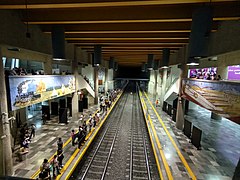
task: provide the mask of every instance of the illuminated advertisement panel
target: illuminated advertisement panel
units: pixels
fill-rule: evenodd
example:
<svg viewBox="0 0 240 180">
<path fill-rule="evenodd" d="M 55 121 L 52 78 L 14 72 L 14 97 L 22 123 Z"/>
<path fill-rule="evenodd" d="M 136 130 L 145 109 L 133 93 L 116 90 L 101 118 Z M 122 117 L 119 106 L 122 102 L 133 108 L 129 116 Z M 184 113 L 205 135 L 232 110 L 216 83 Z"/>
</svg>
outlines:
<svg viewBox="0 0 240 180">
<path fill-rule="evenodd" d="M 228 80 L 240 80 L 240 65 L 236 65 L 234 66 L 228 66 Z"/>
<path fill-rule="evenodd" d="M 190 69 L 189 72 L 189 73 L 188 77 L 191 78 L 201 79 L 214 80 L 216 77 L 217 72 L 217 68 L 215 67 L 211 67 L 209 68 L 194 69 Z"/>
<path fill-rule="evenodd" d="M 10 92 L 7 92 L 10 94 L 11 108 L 12 111 L 21 108 L 34 104 L 51 99 L 69 94 L 75 91 L 75 80 L 74 76 L 70 75 L 63 76 L 51 75 L 43 75 L 41 76 L 10 76 L 9 79 L 9 88 Z"/>
<path fill-rule="evenodd" d="M 183 79 L 182 97 L 199 105 L 221 116 L 231 120 L 239 124 L 240 124 L 240 83 L 227 82 L 221 81 L 215 81 L 199 80 Z"/>
</svg>

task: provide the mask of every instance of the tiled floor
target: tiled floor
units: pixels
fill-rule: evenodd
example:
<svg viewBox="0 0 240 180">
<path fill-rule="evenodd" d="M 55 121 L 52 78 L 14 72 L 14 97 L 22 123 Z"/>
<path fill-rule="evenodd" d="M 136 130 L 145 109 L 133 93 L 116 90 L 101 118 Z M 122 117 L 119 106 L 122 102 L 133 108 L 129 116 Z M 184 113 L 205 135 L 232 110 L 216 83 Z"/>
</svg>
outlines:
<svg viewBox="0 0 240 180">
<path fill-rule="evenodd" d="M 190 110 L 186 118 L 192 122 L 196 126 L 203 130 L 202 141 L 202 150 L 198 150 L 193 146 L 182 132 L 175 127 L 175 122 L 173 122 L 169 116 L 158 107 L 157 110 L 169 132 L 178 146 L 186 160 L 191 167 L 198 179 L 207 180 L 231 180 L 240 155 L 240 126 L 224 119 L 220 121 L 212 120 L 210 118 L 210 112 L 205 111 L 204 109 Z M 14 175 L 22 177 L 31 177 L 39 168 L 44 158 L 50 158 L 55 152 L 57 147 L 56 143 L 58 137 L 62 137 L 64 142 L 69 138 L 71 129 L 78 129 L 79 122 L 71 120 L 68 125 L 62 124 L 58 124 L 56 119 L 42 126 L 40 121 L 37 126 L 36 136 L 30 144 L 30 150 L 25 161 L 16 163 L 14 167 Z M 175 175 L 179 179 L 189 179 L 185 169 L 176 153 L 171 156 L 165 158 L 170 158 L 169 165 Z M 164 147 L 164 153 L 170 155 L 173 153 L 173 149 L 169 148 L 170 143 L 165 134 L 165 137 L 161 125 L 156 125 L 156 130 L 161 134 L 162 132 L 162 144 Z M 65 160 L 67 160 L 77 147 L 72 147 L 71 144 L 64 149 Z M 84 112 L 86 118 L 88 118 L 90 113 L 94 112 L 97 108 L 95 105 Z M 154 124 L 158 122 L 157 119 L 153 117 Z M 171 157 L 176 159 L 171 162 Z"/>
<path fill-rule="evenodd" d="M 48 121 L 44 126 L 38 116 L 34 118 L 36 119 L 28 123 L 35 123 L 37 128 L 36 135 L 32 140 L 30 144 L 29 152 L 26 156 L 26 160 L 20 162 L 16 160 L 18 158 L 14 157 L 14 176 L 24 177 L 29 178 L 37 171 L 42 163 L 44 158 L 48 159 L 56 152 L 57 148 L 57 141 L 58 137 L 62 138 L 63 142 L 65 142 L 70 138 L 71 129 L 79 130 L 77 129 L 80 124 L 79 120 L 75 120 L 69 119 L 69 124 L 58 124 L 58 117 L 51 117 L 51 121 Z M 73 147 L 71 146 L 71 142 L 64 150 L 65 159 L 67 160 L 72 152 L 77 148 L 77 146 Z M 90 106 L 88 110 L 84 110 L 85 119 L 88 119 L 90 114 L 96 111 L 98 108 L 96 105 L 91 107 Z"/>
<path fill-rule="evenodd" d="M 202 108 L 198 106 L 198 108 L 193 110 L 191 108 L 185 118 L 192 122 L 192 124 L 196 126 L 201 129 L 203 133 L 202 136 L 202 146 L 210 151 L 214 153 L 214 154 L 217 158 L 216 160 L 219 165 L 223 165 L 229 168 L 230 169 L 234 169 L 236 166 L 238 162 L 240 155 L 240 125 L 237 124 L 231 121 L 224 118 L 221 119 L 223 120 L 217 120 L 211 119 L 211 112 Z"/>
<path fill-rule="evenodd" d="M 237 164 L 240 157 L 240 125 L 237 124 L 225 119 L 220 120 L 216 120 L 210 119 L 212 113 L 200 107 L 195 110 L 189 110 L 188 115 L 185 115 L 185 118 L 192 122 L 192 124 L 202 130 L 202 138 L 201 143 L 202 149 L 198 150 L 194 147 L 183 133 L 175 127 L 175 122 L 164 112 L 163 112 L 160 107 L 156 109 L 169 130 L 173 132 L 173 137 L 176 137 L 177 141 L 181 147 L 181 151 L 189 156 L 186 160 L 191 163 L 194 163 L 192 167 L 198 179 L 220 180 L 231 179 L 235 170 Z"/>
</svg>

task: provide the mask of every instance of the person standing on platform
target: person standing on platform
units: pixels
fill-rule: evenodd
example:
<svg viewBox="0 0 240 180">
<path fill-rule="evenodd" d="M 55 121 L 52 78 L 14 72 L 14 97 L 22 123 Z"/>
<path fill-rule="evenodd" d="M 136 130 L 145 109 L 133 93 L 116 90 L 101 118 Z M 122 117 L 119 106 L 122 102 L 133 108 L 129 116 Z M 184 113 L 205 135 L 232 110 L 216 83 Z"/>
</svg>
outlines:
<svg viewBox="0 0 240 180">
<path fill-rule="evenodd" d="M 62 168 L 63 166 L 62 162 L 64 157 L 63 152 L 63 150 L 62 149 L 58 149 L 57 152 L 58 159 L 57 157 L 57 159 L 59 164 L 59 168 Z"/>
<path fill-rule="evenodd" d="M 57 155 L 54 155 L 53 160 L 52 158 L 51 164 L 53 168 L 53 177 L 56 177 L 55 171 L 57 171 L 57 175 L 61 174 L 59 168 L 58 160 L 57 159 Z"/>
<path fill-rule="evenodd" d="M 156 107 L 158 107 L 159 103 L 158 98 L 156 101 Z"/>
<path fill-rule="evenodd" d="M 63 147 L 63 142 L 61 138 L 59 138 L 57 142 L 58 150 L 61 150 Z"/>
<path fill-rule="evenodd" d="M 87 132 L 87 128 L 86 121 L 84 121 L 82 126 L 84 131 L 85 131 L 85 134 Z"/>
<path fill-rule="evenodd" d="M 44 179 L 51 179 L 50 172 L 50 165 L 47 159 L 44 159 L 44 160 L 41 166 L 40 167 L 40 171 L 41 171 L 39 175 L 39 178 Z"/>
<path fill-rule="evenodd" d="M 33 137 L 35 137 L 35 132 L 36 126 L 33 124 L 31 124 L 31 128 L 30 139 Z"/>
<path fill-rule="evenodd" d="M 75 142 L 75 133 L 73 129 L 71 132 L 72 144 L 73 147 L 75 144 L 74 140 Z"/>
<path fill-rule="evenodd" d="M 96 121 L 96 117 L 97 116 L 93 117 L 92 122 L 94 128 L 96 125 L 97 119 Z"/>
<path fill-rule="evenodd" d="M 80 125 L 79 129 L 78 138 L 78 146 L 79 150 L 82 142 L 83 143 L 85 139 L 84 132 L 83 133 L 83 129 Z"/>
</svg>

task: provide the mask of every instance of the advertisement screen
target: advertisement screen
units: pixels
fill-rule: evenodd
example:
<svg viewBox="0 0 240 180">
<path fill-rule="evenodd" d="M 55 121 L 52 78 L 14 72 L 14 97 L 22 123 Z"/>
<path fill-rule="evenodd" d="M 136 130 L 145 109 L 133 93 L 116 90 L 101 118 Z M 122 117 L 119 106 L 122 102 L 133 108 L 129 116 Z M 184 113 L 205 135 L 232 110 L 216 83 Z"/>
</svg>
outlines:
<svg viewBox="0 0 240 180">
<path fill-rule="evenodd" d="M 190 69 L 189 72 L 189 76 L 187 77 L 191 78 L 202 79 L 211 80 L 215 80 L 216 78 L 217 72 L 217 68 L 215 67 L 210 67 L 210 68 L 194 69 Z"/>
<path fill-rule="evenodd" d="M 10 76 L 9 79 L 9 88 L 10 92 L 7 92 L 10 94 L 11 108 L 12 111 L 21 108 L 34 104 L 51 99 L 69 94 L 75 91 L 75 80 L 74 76 L 70 75 L 62 76 L 52 75 L 48 75 L 46 76 Z"/>
<path fill-rule="evenodd" d="M 234 66 L 228 66 L 228 80 L 240 80 L 240 65 L 236 65 Z"/>
</svg>

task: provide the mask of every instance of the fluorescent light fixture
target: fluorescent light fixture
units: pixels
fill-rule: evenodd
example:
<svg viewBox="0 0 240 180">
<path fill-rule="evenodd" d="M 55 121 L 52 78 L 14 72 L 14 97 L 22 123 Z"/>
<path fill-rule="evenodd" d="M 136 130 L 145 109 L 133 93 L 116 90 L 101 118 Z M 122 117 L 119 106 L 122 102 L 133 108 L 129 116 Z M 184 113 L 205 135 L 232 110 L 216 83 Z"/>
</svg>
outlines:
<svg viewBox="0 0 240 180">
<path fill-rule="evenodd" d="M 170 68 L 167 66 L 164 66 L 160 68 L 165 69 Z"/>
<path fill-rule="evenodd" d="M 149 70 L 153 70 L 153 68 L 151 67 L 149 68 L 147 69 Z"/>
<path fill-rule="evenodd" d="M 94 64 L 95 66 L 99 66 L 99 64 Z"/>
<path fill-rule="evenodd" d="M 189 62 L 191 63 L 187 63 L 187 65 L 192 66 L 198 66 L 200 64 L 195 62 Z"/>
<path fill-rule="evenodd" d="M 67 59 L 57 58 L 53 58 L 53 60 L 58 61 L 62 61 Z"/>
</svg>

